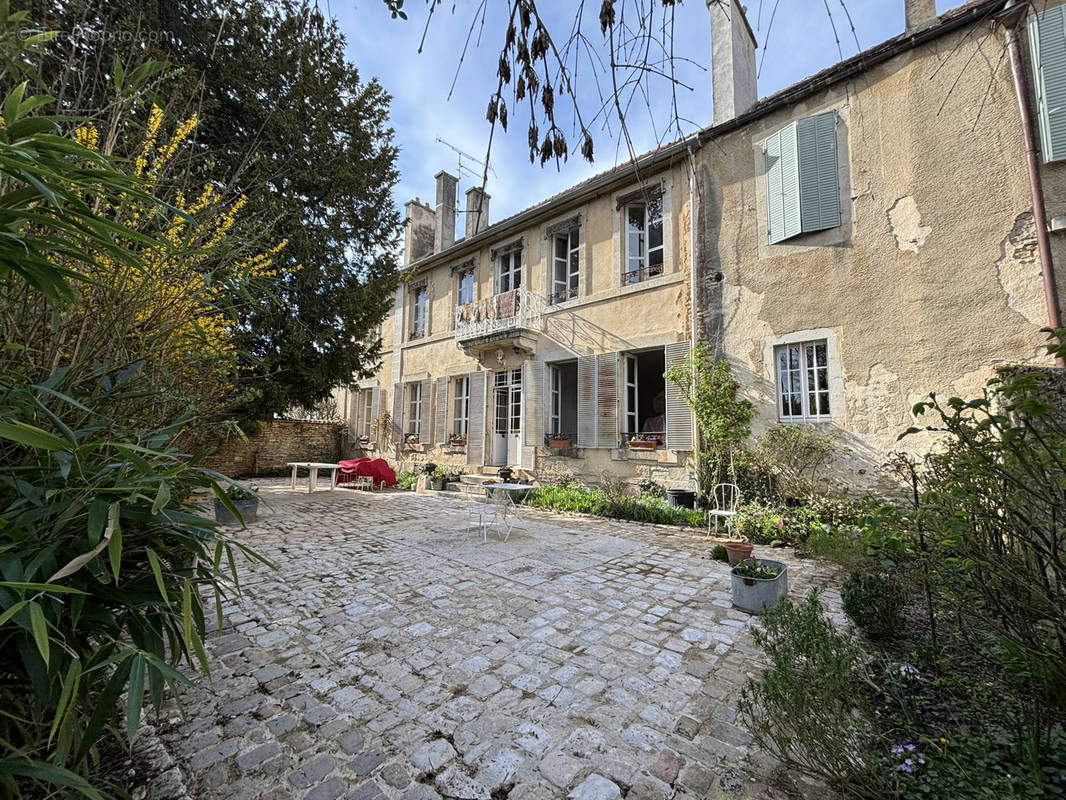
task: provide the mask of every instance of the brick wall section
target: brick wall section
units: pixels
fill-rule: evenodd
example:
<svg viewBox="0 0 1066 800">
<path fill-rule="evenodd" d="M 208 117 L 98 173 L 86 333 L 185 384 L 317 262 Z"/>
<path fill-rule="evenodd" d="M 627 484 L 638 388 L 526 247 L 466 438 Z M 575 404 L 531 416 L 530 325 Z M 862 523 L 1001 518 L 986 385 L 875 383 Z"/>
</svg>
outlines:
<svg viewBox="0 0 1066 800">
<path fill-rule="evenodd" d="M 206 465 L 231 477 L 248 477 L 285 471 L 287 462 L 300 461 L 335 462 L 341 458 L 344 441 L 345 426 L 341 423 L 297 420 L 272 420 L 261 424 L 260 428 L 249 432 L 246 441 L 233 436 L 219 444 L 217 449 L 206 461 Z"/>
</svg>

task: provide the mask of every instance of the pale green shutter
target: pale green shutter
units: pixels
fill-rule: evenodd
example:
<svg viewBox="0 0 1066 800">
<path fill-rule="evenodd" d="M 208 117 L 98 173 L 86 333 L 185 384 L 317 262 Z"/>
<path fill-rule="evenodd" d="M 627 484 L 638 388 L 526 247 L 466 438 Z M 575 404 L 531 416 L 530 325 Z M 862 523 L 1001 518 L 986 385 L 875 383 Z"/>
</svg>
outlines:
<svg viewBox="0 0 1066 800">
<path fill-rule="evenodd" d="M 481 466 L 484 464 L 486 429 L 487 385 L 487 373 L 483 371 L 468 373 L 469 408 L 467 442 L 467 465 Z"/>
<path fill-rule="evenodd" d="M 597 355 L 596 442 L 598 448 L 617 448 L 619 444 L 618 411 L 619 353 L 606 353 Z"/>
<path fill-rule="evenodd" d="M 577 414 L 577 446 L 582 447 L 597 447 L 597 359 L 595 355 L 578 357 L 577 384 L 578 395 Z"/>
<path fill-rule="evenodd" d="M 450 377 L 438 377 L 436 381 L 435 417 L 434 441 L 441 444 L 446 444 L 449 437 L 449 432 L 447 427 L 449 387 L 451 381 Z"/>
<path fill-rule="evenodd" d="M 782 241 L 801 232 L 797 142 L 797 123 L 791 123 L 769 137 L 764 144 L 768 212 L 767 225 L 770 244 Z"/>
<path fill-rule="evenodd" d="M 1038 111 L 1041 145 L 1045 162 L 1066 159 L 1066 7 L 1057 6 L 1028 17 L 1028 30 Z"/>
<path fill-rule="evenodd" d="M 838 170 L 836 126 L 836 111 L 830 111 L 797 121 L 797 138 L 801 231 L 805 233 L 836 227 L 840 224 L 840 195 Z"/>
<path fill-rule="evenodd" d="M 693 416 L 681 390 L 674 382 L 666 380 L 666 423 L 665 428 L 667 449 L 690 452 L 693 448 Z M 672 343 L 665 346 L 665 361 L 667 369 L 673 366 L 679 366 L 684 363 L 690 352 L 690 343 L 686 342 Z"/>
<path fill-rule="evenodd" d="M 398 443 L 402 441 L 404 429 L 404 385 L 400 383 L 395 383 L 393 389 L 393 408 L 391 424 L 391 437 L 393 442 Z"/>
</svg>

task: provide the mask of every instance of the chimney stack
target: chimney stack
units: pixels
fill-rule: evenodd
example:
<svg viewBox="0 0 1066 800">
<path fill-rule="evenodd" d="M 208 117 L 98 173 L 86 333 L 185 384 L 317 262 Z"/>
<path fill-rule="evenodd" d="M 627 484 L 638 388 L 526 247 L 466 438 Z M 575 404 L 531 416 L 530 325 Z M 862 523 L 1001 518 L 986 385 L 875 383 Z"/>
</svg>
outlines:
<svg viewBox="0 0 1066 800">
<path fill-rule="evenodd" d="M 935 0 L 904 0 L 905 14 L 905 28 L 908 33 L 915 29 L 920 27 L 936 18 Z"/>
<path fill-rule="evenodd" d="M 407 266 L 433 253 L 436 224 L 436 213 L 426 205 L 423 205 L 419 198 L 405 203 L 405 233 L 404 266 Z"/>
<path fill-rule="evenodd" d="M 434 252 L 438 253 L 452 246 L 455 242 L 456 196 L 458 179 L 444 171 L 436 174 L 436 224 L 434 240 Z"/>
<path fill-rule="evenodd" d="M 490 195 L 482 191 L 480 187 L 470 187 L 466 193 L 466 203 L 465 236 L 469 238 L 487 228 L 489 224 L 489 205 Z"/>
<path fill-rule="evenodd" d="M 713 96 L 713 123 L 717 125 L 739 116 L 754 106 L 758 98 L 755 51 L 757 44 L 742 7 L 737 0 L 706 0 L 711 17 L 712 74 Z"/>
</svg>

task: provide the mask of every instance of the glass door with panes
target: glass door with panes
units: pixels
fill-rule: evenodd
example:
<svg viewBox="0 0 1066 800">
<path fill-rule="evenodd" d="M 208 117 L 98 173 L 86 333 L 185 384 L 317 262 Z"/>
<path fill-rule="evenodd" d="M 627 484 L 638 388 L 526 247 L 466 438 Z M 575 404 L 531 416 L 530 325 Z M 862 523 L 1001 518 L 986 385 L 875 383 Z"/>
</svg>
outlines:
<svg viewBox="0 0 1066 800">
<path fill-rule="evenodd" d="M 518 465 L 520 458 L 522 405 L 521 382 L 521 370 L 505 370 L 495 372 L 493 378 L 493 395 L 494 401 L 492 449 L 492 466 Z"/>
</svg>

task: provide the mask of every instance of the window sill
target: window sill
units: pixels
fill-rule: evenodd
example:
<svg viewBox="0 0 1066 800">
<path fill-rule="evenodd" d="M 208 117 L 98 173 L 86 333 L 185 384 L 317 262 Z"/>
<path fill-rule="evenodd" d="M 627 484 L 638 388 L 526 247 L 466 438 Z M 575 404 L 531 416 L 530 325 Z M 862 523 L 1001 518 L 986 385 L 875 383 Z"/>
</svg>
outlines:
<svg viewBox="0 0 1066 800">
<path fill-rule="evenodd" d="M 779 417 L 778 422 L 782 424 L 829 424 L 833 423 L 833 416 L 803 417 Z"/>
</svg>

